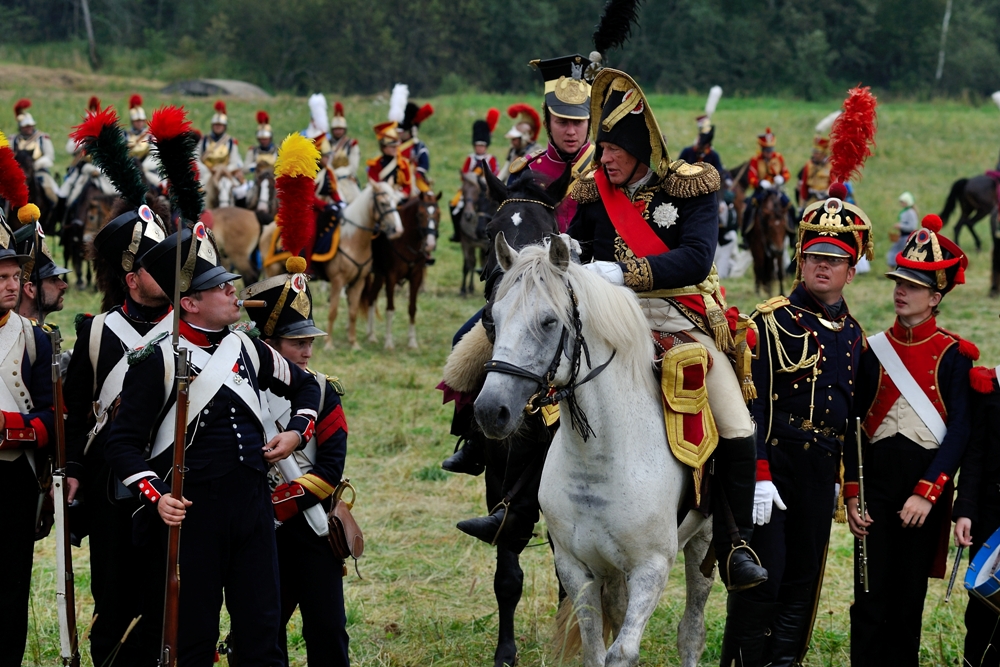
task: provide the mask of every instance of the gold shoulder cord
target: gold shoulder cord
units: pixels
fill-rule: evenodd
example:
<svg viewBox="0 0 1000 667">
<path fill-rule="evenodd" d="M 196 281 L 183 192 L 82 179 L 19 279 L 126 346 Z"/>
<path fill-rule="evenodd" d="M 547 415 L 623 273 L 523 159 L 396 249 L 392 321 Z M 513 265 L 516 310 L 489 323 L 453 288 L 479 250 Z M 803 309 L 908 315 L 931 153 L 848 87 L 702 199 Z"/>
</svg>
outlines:
<svg viewBox="0 0 1000 667">
<path fill-rule="evenodd" d="M 761 317 L 769 334 L 768 338 L 774 338 L 774 354 L 770 357 L 769 370 L 772 392 L 773 386 L 774 363 L 776 359 L 779 366 L 779 372 L 789 373 L 812 366 L 810 403 L 808 419 L 804 420 L 801 425 L 802 430 L 808 430 L 812 429 L 815 399 L 815 390 L 818 373 L 819 347 L 814 355 L 808 355 L 808 338 L 814 334 L 808 331 L 802 334 L 795 334 L 787 330 L 778 323 L 773 312 L 763 313 Z M 781 342 L 780 332 L 793 339 L 802 340 L 803 346 L 798 362 L 792 362 Z M 773 422 L 773 415 L 774 393 L 770 395 L 771 413 Z M 771 424 L 769 424 L 767 437 L 769 440 Z"/>
</svg>

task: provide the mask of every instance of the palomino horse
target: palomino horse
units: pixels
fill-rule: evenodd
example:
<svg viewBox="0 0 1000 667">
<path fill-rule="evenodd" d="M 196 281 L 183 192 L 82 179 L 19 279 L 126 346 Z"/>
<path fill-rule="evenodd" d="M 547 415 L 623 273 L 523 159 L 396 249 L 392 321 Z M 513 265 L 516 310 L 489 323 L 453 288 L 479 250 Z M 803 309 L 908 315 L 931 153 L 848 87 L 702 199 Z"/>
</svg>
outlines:
<svg viewBox="0 0 1000 667">
<path fill-rule="evenodd" d="M 754 260 L 755 290 L 760 293 L 761 288 L 765 288 L 770 296 L 775 278 L 778 282 L 779 293 L 784 293 L 783 282 L 784 273 L 783 258 L 785 242 L 788 231 L 788 206 L 782 203 L 780 195 L 776 190 L 766 194 L 757 207 L 752 225 L 744 236 L 749 246 Z"/>
<path fill-rule="evenodd" d="M 477 249 L 479 253 L 479 267 L 483 266 L 488 245 L 486 227 L 496 210 L 496 204 L 489 198 L 486 182 L 484 178 L 471 171 L 463 174 L 462 191 L 463 204 L 459 227 L 460 239 L 463 256 L 463 269 L 460 293 L 464 296 L 474 293 L 473 279 L 477 266 Z"/>
<path fill-rule="evenodd" d="M 386 294 L 386 320 L 385 349 L 394 349 L 392 330 L 395 288 L 404 281 L 409 281 L 409 316 L 408 347 L 413 350 L 418 348 L 415 323 L 418 296 L 423 283 L 430 255 L 435 249 L 439 230 L 440 214 L 439 202 L 442 193 L 424 192 L 409 201 L 398 209 L 404 230 L 401 236 L 391 241 L 382 235 L 373 240 L 373 270 L 369 276 L 367 286 L 363 293 L 362 302 L 368 306 L 368 342 L 377 342 L 374 327 L 376 301 L 384 283 Z"/>
<path fill-rule="evenodd" d="M 966 227 L 972 235 L 978 252 L 983 248 L 980 238 L 975 231 L 974 226 L 979 220 L 989 216 L 991 233 L 997 234 L 997 207 L 998 201 L 997 190 L 1000 185 L 1000 172 L 992 172 L 998 174 L 997 180 L 986 174 L 957 180 L 953 183 L 940 217 L 946 226 L 957 204 L 960 209 L 960 215 L 954 231 L 954 241 L 958 243 L 961 230 Z"/>
<path fill-rule="evenodd" d="M 338 192 L 342 200 L 348 205 L 352 203 L 360 194 L 361 190 L 358 184 L 357 177 L 352 175 L 346 176 L 342 176 L 338 175 L 337 182 Z"/>
<path fill-rule="evenodd" d="M 204 220 L 211 229 L 221 254 L 228 258 L 228 265 L 242 275 L 245 284 L 250 284 L 256 281 L 259 273 L 251 257 L 257 249 L 261 234 L 261 227 L 258 221 L 258 216 L 254 211 L 237 207 L 225 207 L 208 210 Z"/>
<path fill-rule="evenodd" d="M 353 349 L 360 349 L 356 334 L 356 323 L 361 301 L 361 294 L 372 263 L 372 238 L 384 232 L 390 240 L 403 234 L 402 222 L 396 208 L 397 194 L 390 184 L 379 182 L 369 183 L 356 200 L 344 210 L 338 251 L 331 261 L 312 265 L 317 276 L 326 278 L 330 283 L 330 297 L 326 349 L 333 349 L 332 333 L 338 310 L 341 290 L 346 288 L 349 307 L 348 339 Z M 267 256 L 276 227 L 274 222 L 265 227 L 261 235 L 260 250 L 263 257 Z M 264 268 L 268 277 L 281 273 L 284 267 L 279 261 Z"/>
<path fill-rule="evenodd" d="M 651 368 L 654 351 L 645 317 L 632 291 L 613 285 L 571 261 L 569 245 L 563 237 L 552 236 L 547 246 L 531 246 L 519 252 L 511 249 L 501 233 L 495 241 L 496 254 L 505 273 L 492 308 L 496 339 L 486 381 L 475 403 L 476 419 L 488 437 L 504 438 L 521 426 L 526 411 L 537 409 L 553 390 L 560 401 L 561 425 L 554 436 L 543 468 L 539 498 L 554 548 L 557 571 L 567 593 L 559 615 L 566 621 L 555 644 L 573 647 L 568 627 L 569 611 L 575 612 L 586 667 L 631 667 L 638 663 L 642 635 L 663 591 L 680 547 L 685 551 L 687 601 L 676 639 L 683 666 L 696 666 L 705 644 L 704 607 L 713 582 L 699 571 L 711 539 L 711 523 L 698 511 L 686 511 L 686 492 L 693 483 L 691 472 L 673 456 L 667 442 L 660 383 Z M 615 637 L 610 647 L 605 644 L 606 629 Z"/>
</svg>

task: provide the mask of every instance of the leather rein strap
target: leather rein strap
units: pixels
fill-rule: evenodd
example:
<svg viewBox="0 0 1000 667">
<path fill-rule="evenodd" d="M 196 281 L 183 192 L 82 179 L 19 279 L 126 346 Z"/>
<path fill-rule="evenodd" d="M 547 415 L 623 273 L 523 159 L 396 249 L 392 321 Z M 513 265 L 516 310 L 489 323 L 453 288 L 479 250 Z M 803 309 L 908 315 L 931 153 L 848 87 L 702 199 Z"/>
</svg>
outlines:
<svg viewBox="0 0 1000 667">
<path fill-rule="evenodd" d="M 577 297 L 571 285 L 566 284 L 572 306 L 573 334 L 564 326 L 562 330 L 558 348 L 544 375 L 540 375 L 529 370 L 505 361 L 492 359 L 484 364 L 485 373 L 496 372 L 521 377 L 534 381 L 540 388 L 528 401 L 525 407 L 526 413 L 533 414 L 546 405 L 555 405 L 562 401 L 566 401 L 570 414 L 572 426 L 586 441 L 593 432 L 584 413 L 576 406 L 575 395 L 576 388 L 592 380 L 607 368 L 616 356 L 617 350 L 613 349 L 609 359 L 604 363 L 596 367 L 592 365 L 589 349 L 582 334 L 582 323 L 579 313 Z M 567 340 L 572 336 L 573 343 L 572 352 L 566 355 L 571 361 L 572 373 L 570 382 L 558 390 L 553 382 L 563 355 L 567 350 Z M 582 380 L 576 381 L 581 365 L 581 357 L 585 357 L 587 365 L 591 370 Z"/>
</svg>

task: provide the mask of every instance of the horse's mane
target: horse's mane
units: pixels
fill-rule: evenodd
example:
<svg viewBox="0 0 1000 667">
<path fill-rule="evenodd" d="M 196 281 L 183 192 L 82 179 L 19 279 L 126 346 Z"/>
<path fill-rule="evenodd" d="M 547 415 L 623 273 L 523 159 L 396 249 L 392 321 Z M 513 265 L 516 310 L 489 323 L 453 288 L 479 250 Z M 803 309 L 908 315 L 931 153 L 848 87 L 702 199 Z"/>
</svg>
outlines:
<svg viewBox="0 0 1000 667">
<path fill-rule="evenodd" d="M 549 259 L 549 250 L 546 244 L 525 247 L 505 274 L 498 288 L 496 297 L 498 301 L 509 293 L 514 293 L 513 310 L 535 310 L 539 298 L 555 311 L 562 325 L 573 331 L 572 306 L 568 290 L 563 287 L 567 279 L 576 294 L 584 327 L 590 337 L 597 336 L 617 351 L 616 358 L 626 365 L 635 383 L 651 382 L 650 366 L 653 354 L 653 346 L 647 323 L 636 297 L 629 289 L 612 285 L 603 278 L 583 269 L 581 265 L 570 263 L 564 275 L 560 275 Z M 536 319 L 532 324 L 532 330 L 537 340 L 541 338 L 540 324 Z M 595 366 L 607 360 L 591 358 L 591 363 Z M 585 360 L 580 373 L 586 374 Z"/>
<path fill-rule="evenodd" d="M 528 174 L 526 174 L 509 186 L 508 191 L 508 199 L 520 198 L 521 199 L 530 199 L 540 201 L 549 206 L 557 206 L 560 202 L 555 200 L 545 189 L 550 184 L 543 178 L 532 171 Z"/>
</svg>

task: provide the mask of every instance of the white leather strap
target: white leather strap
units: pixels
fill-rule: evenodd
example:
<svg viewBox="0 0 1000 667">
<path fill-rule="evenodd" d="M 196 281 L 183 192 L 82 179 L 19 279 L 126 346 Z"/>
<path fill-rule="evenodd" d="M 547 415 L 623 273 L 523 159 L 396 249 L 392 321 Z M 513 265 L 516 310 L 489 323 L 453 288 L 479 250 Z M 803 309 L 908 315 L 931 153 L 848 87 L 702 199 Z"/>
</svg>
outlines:
<svg viewBox="0 0 1000 667">
<path fill-rule="evenodd" d="M 879 360 L 884 370 L 899 390 L 901 395 L 910 405 L 914 411 L 921 419 L 937 441 L 939 445 L 943 442 L 947 432 L 947 426 L 928 396 L 919 385 L 899 356 L 883 331 L 868 338 L 868 344 Z"/>
</svg>

